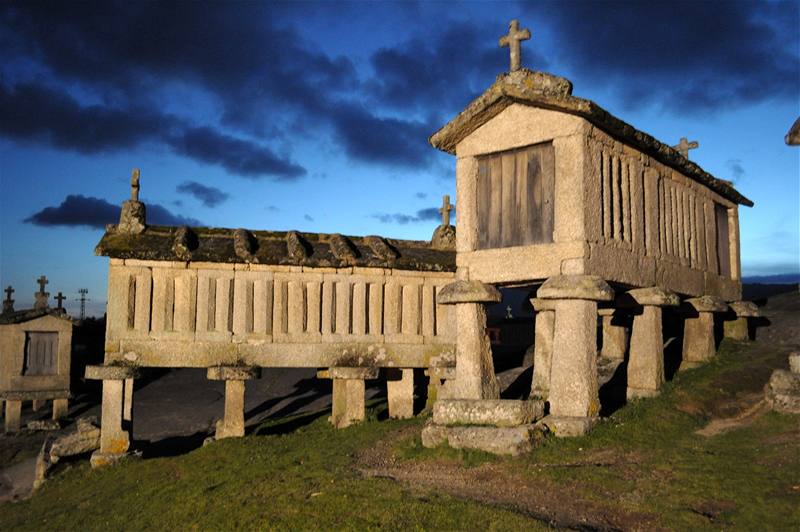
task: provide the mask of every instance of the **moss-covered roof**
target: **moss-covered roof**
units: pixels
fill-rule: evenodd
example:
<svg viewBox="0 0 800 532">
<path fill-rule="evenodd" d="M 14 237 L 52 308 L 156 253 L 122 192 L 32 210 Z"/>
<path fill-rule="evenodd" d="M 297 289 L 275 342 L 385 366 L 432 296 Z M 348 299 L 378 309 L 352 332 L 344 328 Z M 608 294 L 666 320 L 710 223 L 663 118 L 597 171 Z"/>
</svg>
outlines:
<svg viewBox="0 0 800 532">
<path fill-rule="evenodd" d="M 58 309 L 47 308 L 49 309 L 26 309 L 4 314 L 0 314 L 0 325 L 18 324 L 33 320 L 45 316 L 51 316 L 69 321 L 72 319 L 64 312 Z"/>
<path fill-rule="evenodd" d="M 359 237 L 330 234 L 271 231 L 251 231 L 239 229 L 150 226 L 140 235 L 121 232 L 111 225 L 95 248 L 95 254 L 113 258 L 149 260 L 218 262 L 225 263 L 248 263 L 318 267 L 342 267 L 353 266 L 391 268 L 405 270 L 454 272 L 456 268 L 454 250 L 436 249 L 427 241 L 389 239 L 375 236 Z"/>
<path fill-rule="evenodd" d="M 558 111 L 580 116 L 613 137 L 636 148 L 660 162 L 677 170 L 735 203 L 752 206 L 753 202 L 741 194 L 727 181 L 717 179 L 674 149 L 612 115 L 592 101 L 572 96 L 572 85 L 568 80 L 542 72 L 535 72 L 524 68 L 514 72 L 500 74 L 494 84 L 452 120 L 429 138 L 430 145 L 453 155 L 458 143 L 503 110 L 514 103 Z"/>
</svg>

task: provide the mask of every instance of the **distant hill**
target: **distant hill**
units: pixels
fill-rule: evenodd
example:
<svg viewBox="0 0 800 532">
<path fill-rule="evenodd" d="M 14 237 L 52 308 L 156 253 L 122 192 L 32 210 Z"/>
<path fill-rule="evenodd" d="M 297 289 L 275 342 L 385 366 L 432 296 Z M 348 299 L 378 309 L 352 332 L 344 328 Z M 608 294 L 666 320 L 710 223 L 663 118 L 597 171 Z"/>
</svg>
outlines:
<svg viewBox="0 0 800 532">
<path fill-rule="evenodd" d="M 795 284 L 800 283 L 800 273 L 784 273 L 786 274 L 781 274 L 762 276 L 747 276 L 743 277 L 742 282 L 746 284 Z"/>
</svg>

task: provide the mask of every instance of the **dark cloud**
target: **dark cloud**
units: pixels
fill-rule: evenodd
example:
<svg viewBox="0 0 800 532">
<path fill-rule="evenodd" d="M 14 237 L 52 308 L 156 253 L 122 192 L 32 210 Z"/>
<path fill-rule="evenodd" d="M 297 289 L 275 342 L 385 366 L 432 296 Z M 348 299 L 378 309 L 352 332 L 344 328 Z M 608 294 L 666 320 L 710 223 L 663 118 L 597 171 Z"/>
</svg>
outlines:
<svg viewBox="0 0 800 532">
<path fill-rule="evenodd" d="M 800 90 L 800 64 L 797 47 L 800 36 L 800 2 L 756 2 L 744 0 L 728 0 L 724 2 L 701 2 L 690 0 L 663 2 L 643 2 L 631 0 L 611 0 L 607 1 L 575 0 L 567 3 L 537 4 L 530 8 L 552 23 L 565 57 L 578 73 L 594 83 L 613 85 L 629 106 L 658 103 L 673 112 L 686 113 L 698 110 L 723 109 L 776 98 L 795 98 Z"/>
<path fill-rule="evenodd" d="M 94 228 L 103 228 L 108 224 L 119 222 L 120 207 L 112 204 L 103 199 L 80 195 L 68 195 L 57 207 L 46 207 L 27 218 L 23 222 L 41 226 L 84 226 Z M 173 214 L 165 208 L 157 204 L 149 203 L 146 207 L 147 222 L 154 225 L 170 225 L 175 226 L 184 225 L 196 226 L 203 225 L 196 219 Z"/>
<path fill-rule="evenodd" d="M 385 224 L 393 223 L 401 225 L 406 225 L 410 223 L 415 223 L 433 221 L 440 222 L 441 216 L 438 207 L 432 207 L 419 210 L 414 214 L 396 213 L 377 213 L 370 216 Z M 450 211 L 452 216 L 455 212 L 455 207 Z"/>
<path fill-rule="evenodd" d="M 729 159 L 726 163 L 726 167 L 730 170 L 733 182 L 735 183 L 741 180 L 745 175 L 745 171 L 741 159 Z"/>
<path fill-rule="evenodd" d="M 176 188 L 177 192 L 188 194 L 201 201 L 204 206 L 212 208 L 217 206 L 228 199 L 230 195 L 217 188 L 204 185 L 195 181 L 185 181 Z"/>
<path fill-rule="evenodd" d="M 308 214 L 305 214 L 304 216 L 304 220 L 311 222 L 315 221 L 314 220 L 314 218 Z"/>
<path fill-rule="evenodd" d="M 414 196 L 419 199 L 423 199 L 427 198 L 428 194 L 424 192 L 416 192 Z"/>
</svg>

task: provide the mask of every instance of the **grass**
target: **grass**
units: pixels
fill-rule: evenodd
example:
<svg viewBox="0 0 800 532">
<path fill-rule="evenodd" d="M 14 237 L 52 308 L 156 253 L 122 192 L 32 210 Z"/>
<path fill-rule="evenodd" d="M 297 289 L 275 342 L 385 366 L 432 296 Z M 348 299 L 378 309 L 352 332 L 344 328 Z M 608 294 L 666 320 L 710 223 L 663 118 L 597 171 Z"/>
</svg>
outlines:
<svg viewBox="0 0 800 532">
<path fill-rule="evenodd" d="M 228 529 L 233 528 L 316 529 L 414 528 L 503 530 L 545 527 L 512 504 L 496 506 L 455 498 L 440 490 L 358 475 L 353 466 L 359 453 L 400 430 L 421 427 L 424 420 L 376 421 L 385 405 L 372 403 L 367 422 L 341 431 L 333 430 L 322 415 L 294 417 L 268 422 L 246 438 L 225 440 L 176 457 L 124 461 L 114 467 L 92 471 L 84 461 L 64 468 L 29 501 L 0 505 L 0 520 L 4 530 L 193 528 Z M 489 465 L 510 481 L 546 486 L 562 496 L 567 507 L 576 497 L 610 512 L 624 512 L 647 517 L 642 523 L 673 529 L 797 530 L 800 526 L 800 418 L 769 412 L 748 425 L 708 438 L 694 433 L 712 418 L 736 409 L 731 405 L 760 388 L 765 366 L 784 359 L 786 354 L 761 351 L 752 345 L 726 342 L 713 362 L 677 376 L 657 398 L 633 402 L 612 415 L 587 436 L 573 439 L 546 439 L 530 454 L 515 458 L 500 458 L 480 452 L 445 448 L 423 449 L 418 435 L 400 440 L 394 446 L 395 457 L 414 465 L 433 462 L 464 470 Z"/>
</svg>

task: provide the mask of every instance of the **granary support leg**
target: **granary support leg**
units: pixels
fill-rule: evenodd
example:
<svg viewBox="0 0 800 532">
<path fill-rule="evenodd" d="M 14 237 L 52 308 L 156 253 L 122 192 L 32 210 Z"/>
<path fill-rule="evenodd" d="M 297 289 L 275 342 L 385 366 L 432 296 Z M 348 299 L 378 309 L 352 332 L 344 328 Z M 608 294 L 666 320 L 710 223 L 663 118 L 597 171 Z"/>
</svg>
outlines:
<svg viewBox="0 0 800 532">
<path fill-rule="evenodd" d="M 453 383 L 456 377 L 455 367 L 431 367 L 425 371 L 425 375 L 429 377 L 428 394 L 425 407 L 427 409 L 432 409 L 434 404 L 437 400 L 450 398 L 449 391 L 452 385 L 447 383 Z"/>
<path fill-rule="evenodd" d="M 45 402 L 45 400 L 38 399 L 34 399 L 32 402 L 32 409 L 35 413 L 41 409 Z"/>
<path fill-rule="evenodd" d="M 679 297 L 672 292 L 656 287 L 631 290 L 623 296 L 632 303 L 634 313 L 627 371 L 627 399 L 631 399 L 654 396 L 658 394 L 665 380 L 664 371 L 664 357 L 662 321 L 662 306 L 675 306 L 679 304 Z"/>
<path fill-rule="evenodd" d="M 120 458 L 125 456 L 130 446 L 130 424 L 123 426 L 124 416 L 124 391 L 126 379 L 132 379 L 138 376 L 138 369 L 132 366 L 120 365 L 91 365 L 86 367 L 85 375 L 87 379 L 102 380 L 102 397 L 100 449 L 91 456 L 91 467 L 99 467 L 112 464 Z"/>
<path fill-rule="evenodd" d="M 5 421 L 4 428 L 6 433 L 18 432 L 20 430 L 21 422 L 21 410 L 22 402 L 19 400 L 15 400 L 7 399 L 5 403 Z"/>
<path fill-rule="evenodd" d="M 378 378 L 378 368 L 363 367 L 334 367 L 317 373 L 318 378 L 332 378 L 332 412 L 329 420 L 335 428 L 345 428 L 355 423 L 365 421 L 365 380 Z"/>
<path fill-rule="evenodd" d="M 129 423 L 132 422 L 133 416 L 133 403 L 134 383 L 134 379 L 126 379 L 124 383 L 123 412 L 123 420 Z"/>
<path fill-rule="evenodd" d="M 533 376 L 530 396 L 546 400 L 549 396 L 555 320 L 555 305 L 553 301 L 536 298 L 532 298 L 530 301 L 536 313 L 535 322 Z"/>
<path fill-rule="evenodd" d="M 539 298 L 553 300 L 555 305 L 555 324 L 549 400 L 551 413 L 541 421 L 558 436 L 574 436 L 584 434 L 596 423 L 600 409 L 597 368 L 597 301 L 613 301 L 614 292 L 605 281 L 596 276 L 567 275 L 549 278 L 536 293 Z"/>
<path fill-rule="evenodd" d="M 260 367 L 238 366 L 214 366 L 207 369 L 207 377 L 211 380 L 220 380 L 225 381 L 225 399 L 223 419 L 217 421 L 215 439 L 244 436 L 245 430 L 245 421 L 244 417 L 245 405 L 245 381 L 259 378 L 261 373 Z"/>
<path fill-rule="evenodd" d="M 414 403 L 414 370 L 410 368 L 396 369 L 398 368 L 389 368 L 387 371 L 387 393 L 389 416 L 391 418 L 404 419 L 411 418 L 415 415 L 413 409 Z"/>
<path fill-rule="evenodd" d="M 758 308 L 754 303 L 747 301 L 739 301 L 730 303 L 730 310 L 727 314 L 723 325 L 724 329 L 724 337 L 740 341 L 748 341 L 751 337 L 750 331 L 752 320 L 760 316 Z"/>
<path fill-rule="evenodd" d="M 628 328 L 619 322 L 625 319 L 621 314 L 620 310 L 613 308 L 602 308 L 598 310 L 598 314 L 601 318 L 602 340 L 602 347 L 600 356 L 604 358 L 616 360 L 624 360 L 628 347 L 629 335 Z"/>
<path fill-rule="evenodd" d="M 52 400 L 52 420 L 58 420 L 64 418 L 68 412 L 68 398 L 56 398 Z"/>
<path fill-rule="evenodd" d="M 696 367 L 712 359 L 716 353 L 716 349 L 714 333 L 714 314 L 727 311 L 728 305 L 721 299 L 714 296 L 702 296 L 702 297 L 685 300 L 687 315 L 685 321 L 684 330 L 682 360 L 680 370 Z"/>
<path fill-rule="evenodd" d="M 455 306 L 456 324 L 456 378 L 453 384 L 452 399 L 499 399 L 499 386 L 495 375 L 490 341 L 486 331 L 486 315 L 485 304 L 499 302 L 502 298 L 500 292 L 493 286 L 478 281 L 458 280 L 443 287 L 439 292 L 438 299 L 439 304 L 450 304 Z"/>
</svg>

